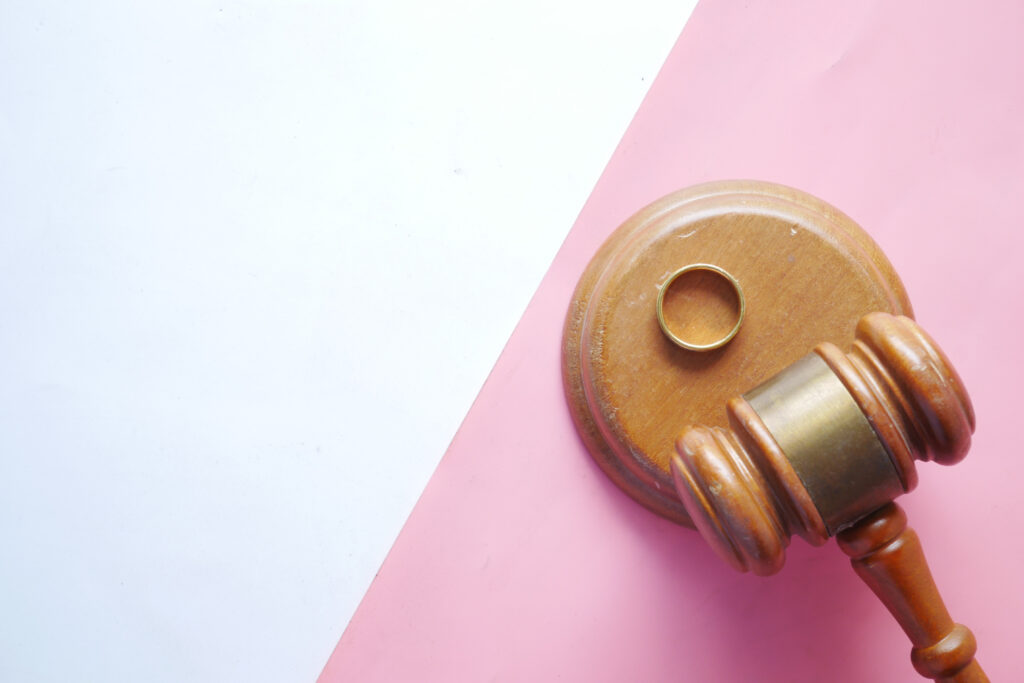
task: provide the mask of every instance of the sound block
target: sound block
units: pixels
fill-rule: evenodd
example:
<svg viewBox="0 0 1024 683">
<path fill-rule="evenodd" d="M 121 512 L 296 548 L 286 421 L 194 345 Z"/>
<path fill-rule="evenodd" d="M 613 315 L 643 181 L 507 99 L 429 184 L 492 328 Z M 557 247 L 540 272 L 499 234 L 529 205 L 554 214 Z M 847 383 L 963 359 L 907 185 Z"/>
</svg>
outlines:
<svg viewBox="0 0 1024 683">
<path fill-rule="evenodd" d="M 745 393 L 826 341 L 847 349 L 853 340 L 856 322 L 867 312 L 882 311 L 913 317 L 903 285 L 881 250 L 854 221 L 830 205 L 803 192 L 775 184 L 751 181 L 723 181 L 683 189 L 645 207 L 619 227 L 599 250 L 582 275 L 568 313 L 563 336 L 563 378 L 572 416 L 586 447 L 605 473 L 626 493 L 651 510 L 682 525 L 694 526 L 676 495 L 668 466 L 677 436 L 690 424 L 726 425 L 726 400 Z M 680 347 L 659 325 L 657 306 L 662 286 L 683 268 L 696 263 L 714 267 L 691 270 L 672 281 L 663 298 L 666 324 L 679 336 L 701 346 L 725 337 L 744 310 L 736 335 L 719 348 L 702 352 Z"/>
</svg>

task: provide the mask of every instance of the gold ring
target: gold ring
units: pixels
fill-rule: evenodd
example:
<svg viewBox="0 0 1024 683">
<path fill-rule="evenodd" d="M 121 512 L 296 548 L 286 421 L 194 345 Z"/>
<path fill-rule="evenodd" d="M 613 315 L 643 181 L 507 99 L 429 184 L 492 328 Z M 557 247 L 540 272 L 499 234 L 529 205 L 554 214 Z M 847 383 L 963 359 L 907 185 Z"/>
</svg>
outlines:
<svg viewBox="0 0 1024 683">
<path fill-rule="evenodd" d="M 671 275 L 660 288 L 657 300 L 657 318 L 662 331 L 675 344 L 683 348 L 694 351 L 709 351 L 722 347 L 734 338 L 738 332 L 745 314 L 745 298 L 741 287 L 737 279 L 725 270 L 718 266 L 706 263 L 696 263 L 680 268 Z M 666 292 L 675 280 L 684 274 L 696 270 L 707 270 L 718 274 L 725 278 L 731 285 L 736 295 L 739 305 L 739 315 L 734 326 L 725 336 L 710 343 L 704 344 L 698 344 L 686 341 L 671 331 L 665 319 L 663 307 Z"/>
</svg>

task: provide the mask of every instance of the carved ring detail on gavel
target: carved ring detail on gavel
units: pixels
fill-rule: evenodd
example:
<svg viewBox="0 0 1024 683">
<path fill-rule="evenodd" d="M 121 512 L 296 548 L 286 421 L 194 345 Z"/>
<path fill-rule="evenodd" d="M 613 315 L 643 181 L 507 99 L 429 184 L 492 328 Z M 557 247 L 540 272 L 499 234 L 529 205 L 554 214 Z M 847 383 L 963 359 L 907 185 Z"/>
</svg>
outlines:
<svg viewBox="0 0 1024 683">
<path fill-rule="evenodd" d="M 686 429 L 678 439 L 671 466 L 678 494 L 695 525 L 716 552 L 739 570 L 768 576 L 783 567 L 785 548 L 794 533 L 819 546 L 834 534 L 857 572 L 893 614 L 913 642 L 912 661 L 920 674 L 943 681 L 978 682 L 988 680 L 973 657 L 977 646 L 969 629 L 952 622 L 933 582 L 915 533 L 906 527 L 905 514 L 891 500 L 917 486 L 916 460 L 934 460 L 945 465 L 957 463 L 967 454 L 975 422 L 971 402 L 958 375 L 941 350 L 912 319 L 877 312 L 860 319 L 851 351 L 847 354 L 828 342 L 753 390 L 727 403 L 730 429 L 697 425 Z"/>
</svg>

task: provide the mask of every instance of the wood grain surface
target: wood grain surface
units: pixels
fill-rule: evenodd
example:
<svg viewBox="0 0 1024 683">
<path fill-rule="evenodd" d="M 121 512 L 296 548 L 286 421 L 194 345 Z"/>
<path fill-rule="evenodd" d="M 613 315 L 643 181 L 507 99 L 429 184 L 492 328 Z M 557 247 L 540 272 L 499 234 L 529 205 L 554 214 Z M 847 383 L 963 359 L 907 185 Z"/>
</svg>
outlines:
<svg viewBox="0 0 1024 683">
<path fill-rule="evenodd" d="M 895 271 L 874 242 L 853 220 L 821 200 L 787 187 L 757 181 L 725 181 L 692 187 L 670 195 L 639 211 L 612 234 L 583 273 L 568 312 L 563 339 L 563 374 L 566 393 L 577 429 L 596 462 L 630 496 L 657 513 L 687 526 L 693 525 L 675 493 L 669 465 L 677 435 L 689 424 L 726 425 L 725 401 L 748 390 L 805 355 L 821 341 L 847 348 L 852 341 L 857 320 L 871 310 L 913 316 L 909 300 Z M 710 263 L 725 269 L 738 280 L 746 298 L 746 316 L 736 337 L 720 349 L 702 353 L 682 349 L 671 342 L 658 327 L 655 304 L 661 286 L 678 268 L 695 263 Z M 722 292 L 694 286 L 686 310 L 699 311 L 702 292 L 706 293 L 711 329 L 723 326 Z"/>
</svg>

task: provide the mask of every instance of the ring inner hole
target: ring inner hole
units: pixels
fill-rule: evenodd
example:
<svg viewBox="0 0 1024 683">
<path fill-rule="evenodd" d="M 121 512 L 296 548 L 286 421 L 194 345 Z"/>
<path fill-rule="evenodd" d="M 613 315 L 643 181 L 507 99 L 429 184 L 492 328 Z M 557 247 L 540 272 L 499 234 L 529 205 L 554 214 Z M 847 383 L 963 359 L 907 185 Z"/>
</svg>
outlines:
<svg viewBox="0 0 1024 683">
<path fill-rule="evenodd" d="M 730 333 L 740 316 L 740 303 L 738 295 L 731 281 L 720 273 L 710 270 L 696 269 L 681 274 L 669 285 L 663 300 L 663 314 L 666 325 L 671 332 L 684 341 L 696 345 L 711 344 L 720 340 Z"/>
</svg>

